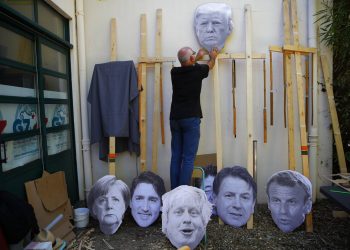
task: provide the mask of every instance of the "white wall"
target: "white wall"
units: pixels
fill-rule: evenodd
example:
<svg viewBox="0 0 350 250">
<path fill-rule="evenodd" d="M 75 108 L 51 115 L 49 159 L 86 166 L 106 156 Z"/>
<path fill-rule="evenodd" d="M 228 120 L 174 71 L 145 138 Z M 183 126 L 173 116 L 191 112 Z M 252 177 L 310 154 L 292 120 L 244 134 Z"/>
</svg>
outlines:
<svg viewBox="0 0 350 250">
<path fill-rule="evenodd" d="M 163 0 L 145 0 L 141 1 L 133 0 L 90 0 L 84 2 L 86 46 L 87 82 L 89 87 L 95 64 L 109 61 L 110 55 L 110 18 L 117 18 L 117 54 L 118 60 L 134 60 L 136 65 L 140 52 L 140 14 L 147 14 L 147 30 L 148 56 L 155 56 L 155 48 L 156 9 L 161 8 L 163 13 L 162 55 L 166 57 L 175 57 L 178 49 L 184 46 L 190 46 L 195 50 L 199 49 L 193 29 L 193 14 L 196 7 L 208 1 L 192 0 L 183 1 Z M 275 121 L 274 126 L 268 126 L 268 142 L 263 144 L 263 82 L 262 61 L 253 61 L 254 109 L 255 124 L 254 129 L 254 139 L 258 140 L 258 202 L 266 202 L 265 185 L 268 178 L 276 171 L 288 168 L 287 130 L 284 126 L 283 119 L 283 93 L 282 56 L 275 53 L 273 57 L 274 77 L 274 97 L 275 107 L 274 111 Z M 283 45 L 283 21 L 282 0 L 267 0 L 263 1 L 253 0 L 219 1 L 231 5 L 233 12 L 234 30 L 227 42 L 223 52 L 236 53 L 245 51 L 244 4 L 251 4 L 252 10 L 253 40 L 253 52 L 267 54 L 267 87 L 269 87 L 269 70 L 268 49 L 270 45 Z M 246 166 L 245 84 L 244 61 L 236 61 L 237 79 L 237 138 L 233 138 L 232 129 L 233 125 L 230 62 L 220 62 L 219 69 L 221 99 L 223 155 L 224 166 L 242 165 Z M 203 83 L 202 97 L 202 108 L 204 116 L 201 127 L 201 139 L 198 154 L 215 153 L 215 124 L 214 117 L 212 74 L 207 78 Z M 170 74 L 171 64 L 164 64 L 163 69 L 164 109 L 166 145 L 161 144 L 159 134 L 158 157 L 158 164 L 159 174 L 163 177 L 169 189 L 170 141 L 171 137 L 168 120 L 172 95 Z M 330 120 L 325 96 L 323 92 L 319 96 L 319 165 L 321 173 L 329 173 L 331 169 L 331 141 Z M 137 173 L 138 159 L 128 153 L 123 153 L 117 157 L 117 176 L 130 184 Z M 153 71 L 148 69 L 148 149 L 147 154 L 149 170 L 151 166 L 153 87 Z M 300 41 L 301 45 L 307 46 L 307 24 L 306 1 L 298 0 L 298 14 Z M 93 181 L 108 173 L 108 167 L 106 163 L 98 160 L 98 147 L 95 143 L 92 148 Z M 298 154 L 300 147 L 299 127 L 296 98 L 295 94 L 295 152 Z M 301 160 L 298 155 L 296 162 L 298 170 L 301 171 Z M 267 93 L 267 105 L 269 109 L 269 99 Z"/>
</svg>

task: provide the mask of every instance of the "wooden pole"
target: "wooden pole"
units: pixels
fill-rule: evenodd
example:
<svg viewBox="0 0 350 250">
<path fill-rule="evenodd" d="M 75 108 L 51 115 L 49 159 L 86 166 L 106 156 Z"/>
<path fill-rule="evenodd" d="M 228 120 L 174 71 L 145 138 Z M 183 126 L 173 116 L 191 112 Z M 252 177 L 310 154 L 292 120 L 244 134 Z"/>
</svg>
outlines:
<svg viewBox="0 0 350 250">
<path fill-rule="evenodd" d="M 306 133 L 308 130 L 308 126 L 307 128 L 308 122 L 308 118 L 309 112 L 308 108 L 309 104 L 309 64 L 308 55 L 307 58 L 305 62 L 305 109 L 306 127 Z"/>
<path fill-rule="evenodd" d="M 247 119 L 246 123 L 247 129 L 247 169 L 249 173 L 253 176 L 254 175 L 253 170 L 254 172 L 253 159 L 253 132 L 254 134 L 253 127 L 253 97 L 252 74 L 253 76 L 252 67 L 252 26 L 251 5 L 245 5 L 245 14 L 246 36 L 246 61 L 245 59 L 246 65 L 246 95 Z M 247 223 L 247 228 L 252 230 L 253 226 L 253 215 L 251 215 Z"/>
<path fill-rule="evenodd" d="M 273 126 L 273 110 L 274 106 L 273 97 L 273 71 L 272 56 L 272 52 L 273 51 L 269 50 L 270 60 L 270 125 Z"/>
<path fill-rule="evenodd" d="M 264 100 L 263 116 L 263 120 L 264 138 L 264 143 L 267 143 L 267 114 L 266 97 L 266 63 L 264 59 L 263 64 L 263 69 L 264 77 L 263 81 L 264 85 L 264 94 L 263 92 Z"/>
<path fill-rule="evenodd" d="M 161 39 L 162 35 L 162 9 L 157 9 L 156 12 L 156 19 L 157 25 L 156 30 L 157 28 L 156 35 L 156 57 L 161 57 L 162 47 L 162 43 Z M 160 65 L 160 73 L 159 78 L 160 76 L 159 83 L 159 87 L 160 95 L 159 93 L 160 99 L 160 120 L 161 134 L 161 138 L 162 144 L 165 144 L 164 118 L 163 105 L 163 95 L 162 76 L 162 68 Z"/>
<path fill-rule="evenodd" d="M 321 54 L 321 59 L 322 69 L 324 77 L 326 88 L 331 117 L 333 133 L 336 144 L 336 147 L 339 165 L 340 169 L 340 173 L 347 173 L 347 168 L 346 163 L 343 146 L 340 128 L 339 127 L 339 122 L 334 99 L 333 86 L 330 74 L 328 63 L 326 56 L 322 55 Z"/>
<path fill-rule="evenodd" d="M 285 81 L 287 101 L 287 105 L 288 137 L 288 168 L 291 170 L 295 170 L 295 162 L 294 139 L 294 119 L 293 96 L 293 90 L 291 70 L 291 55 L 286 53 L 285 58 Z M 290 21 L 289 0 L 283 0 L 283 7 L 284 29 L 284 36 L 285 44 L 291 44 L 290 31 Z"/>
<path fill-rule="evenodd" d="M 236 139 L 237 133 L 237 118 L 236 101 L 235 93 L 236 91 L 236 72 L 235 61 L 233 58 L 232 63 L 232 88 L 233 106 L 233 134 Z"/>
<path fill-rule="evenodd" d="M 308 156 L 308 146 L 306 130 L 305 117 L 305 102 L 303 84 L 301 64 L 301 57 L 300 52 L 295 52 L 295 66 L 297 77 L 297 83 L 298 105 L 300 130 L 301 155 L 302 161 L 303 175 L 310 179 L 310 174 Z M 297 9 L 296 0 L 291 0 L 292 24 L 293 41 L 295 46 L 299 46 L 298 20 L 297 13 Z M 306 232 L 313 232 L 312 212 L 306 215 Z"/>
<path fill-rule="evenodd" d="M 108 158 L 109 174 L 112 175 L 116 175 L 116 153 L 115 151 L 116 139 L 114 136 L 110 136 L 112 137 L 109 137 L 109 151 Z M 115 61 L 117 60 L 116 35 L 116 19 L 112 17 L 111 21 L 110 30 L 110 57 L 111 61 Z"/>
<path fill-rule="evenodd" d="M 139 63 L 139 67 L 141 68 L 141 74 L 139 74 L 139 79 L 141 79 L 142 89 L 140 93 L 140 164 L 141 172 L 147 171 L 147 67 L 146 63 Z M 147 22 L 146 15 L 142 14 L 140 18 L 140 39 L 141 43 L 140 45 L 141 57 L 147 57 Z"/>
<path fill-rule="evenodd" d="M 283 104 L 284 122 L 284 127 L 287 128 L 287 115 L 286 111 L 287 103 L 287 94 L 286 77 L 286 56 L 283 52 Z"/>
</svg>

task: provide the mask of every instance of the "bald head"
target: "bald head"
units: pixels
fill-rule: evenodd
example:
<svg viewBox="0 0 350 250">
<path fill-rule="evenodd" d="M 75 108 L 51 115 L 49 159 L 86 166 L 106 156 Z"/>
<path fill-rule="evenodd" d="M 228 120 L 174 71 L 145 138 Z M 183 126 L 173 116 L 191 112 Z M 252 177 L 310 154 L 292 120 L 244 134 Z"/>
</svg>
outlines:
<svg viewBox="0 0 350 250">
<path fill-rule="evenodd" d="M 190 59 L 193 54 L 194 56 L 194 51 L 189 47 L 184 47 L 180 49 L 177 54 L 178 59 L 181 64 L 182 65 L 187 63 Z"/>
</svg>

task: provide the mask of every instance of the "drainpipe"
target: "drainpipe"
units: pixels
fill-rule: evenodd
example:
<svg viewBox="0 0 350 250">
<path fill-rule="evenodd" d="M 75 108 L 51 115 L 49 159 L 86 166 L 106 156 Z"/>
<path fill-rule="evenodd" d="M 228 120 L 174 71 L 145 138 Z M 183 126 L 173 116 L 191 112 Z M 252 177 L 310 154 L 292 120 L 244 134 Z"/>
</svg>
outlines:
<svg viewBox="0 0 350 250">
<path fill-rule="evenodd" d="M 84 13 L 83 6 L 83 0 L 76 0 L 76 8 L 77 30 L 78 55 L 79 73 L 80 99 L 81 114 L 82 132 L 82 140 L 83 162 L 84 168 L 85 190 L 85 197 L 87 197 L 92 185 L 92 169 L 91 164 L 90 145 L 90 141 L 88 128 L 87 99 L 87 95 L 86 68 L 85 43 Z"/>
<path fill-rule="evenodd" d="M 313 188 L 312 192 L 313 196 L 313 202 L 317 201 L 316 200 L 317 189 L 318 185 L 317 181 L 318 163 L 318 94 L 317 73 L 317 62 L 318 57 L 317 54 L 313 54 L 313 63 L 312 67 L 316 70 L 313 70 L 312 94 L 312 124 L 309 130 L 309 153 L 310 173 L 310 177 L 313 184 L 312 188 Z M 316 35 L 316 26 L 314 22 L 314 15 L 316 12 L 316 4 L 315 0 L 308 0 L 307 3 L 307 25 L 308 43 L 308 47 L 312 47 L 317 48 Z"/>
</svg>

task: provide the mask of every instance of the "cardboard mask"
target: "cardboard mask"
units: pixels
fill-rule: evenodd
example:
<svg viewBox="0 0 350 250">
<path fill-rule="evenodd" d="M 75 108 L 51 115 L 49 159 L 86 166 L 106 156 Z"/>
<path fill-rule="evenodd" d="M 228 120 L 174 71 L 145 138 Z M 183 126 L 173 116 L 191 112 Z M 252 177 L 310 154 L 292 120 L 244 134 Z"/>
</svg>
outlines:
<svg viewBox="0 0 350 250">
<path fill-rule="evenodd" d="M 214 179 L 213 188 L 217 213 L 220 218 L 227 224 L 234 227 L 240 227 L 246 224 L 252 213 L 253 215 L 256 198 L 256 184 L 251 176 L 245 168 L 238 166 L 223 168 Z"/>
<path fill-rule="evenodd" d="M 124 214 L 128 205 L 130 201 L 130 193 L 129 189 L 125 183 L 121 180 L 117 180 L 115 176 L 111 175 L 106 175 L 98 180 L 94 185 L 90 191 L 88 198 L 88 207 L 92 216 L 96 219 L 98 219 L 101 231 L 105 234 L 110 235 L 115 233 L 121 225 Z"/>
<path fill-rule="evenodd" d="M 272 216 L 273 220 L 280 230 L 284 232 L 291 232 L 302 224 L 305 219 L 305 214 L 307 214 L 311 211 L 312 205 L 312 186 L 310 181 L 305 176 L 295 171 L 289 170 L 285 170 L 276 173 L 270 177 L 267 184 L 268 206 Z"/>
<path fill-rule="evenodd" d="M 162 230 L 163 232 L 174 246 L 178 248 L 184 246 L 189 246 L 192 250 L 199 244 L 205 233 L 206 227 L 211 215 L 211 208 L 212 206 L 206 197 L 204 191 L 195 187 L 184 185 L 182 185 L 163 195 L 162 198 L 163 202 L 162 225 Z"/>
<path fill-rule="evenodd" d="M 227 38 L 231 33 L 233 28 L 232 15 L 231 7 L 226 4 L 222 3 L 207 3 L 199 6 L 196 8 L 194 16 L 194 27 L 196 36 L 198 41 L 200 45 L 209 51 L 215 47 L 220 51 L 224 46 L 225 42 Z"/>
<path fill-rule="evenodd" d="M 161 197 L 165 192 L 165 188 L 163 180 L 161 177 L 149 171 L 147 171 L 142 173 L 137 177 L 133 181 L 131 188 L 131 199 L 130 206 L 132 215 L 137 224 L 141 227 L 147 227 L 154 223 L 159 216 L 161 205 Z"/>
</svg>

